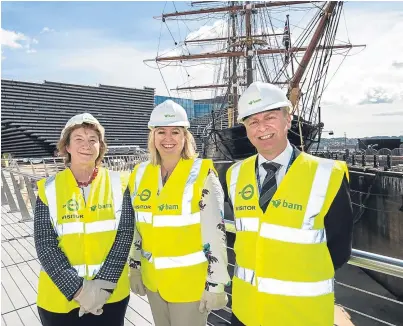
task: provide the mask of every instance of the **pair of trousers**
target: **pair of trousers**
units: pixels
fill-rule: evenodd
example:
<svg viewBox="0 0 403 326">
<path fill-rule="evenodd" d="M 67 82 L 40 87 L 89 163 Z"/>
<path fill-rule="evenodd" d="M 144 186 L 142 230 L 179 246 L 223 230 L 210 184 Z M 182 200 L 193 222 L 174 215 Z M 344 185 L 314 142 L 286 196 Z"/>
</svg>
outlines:
<svg viewBox="0 0 403 326">
<path fill-rule="evenodd" d="M 155 326 L 205 326 L 207 322 L 208 312 L 200 313 L 199 311 L 200 301 L 185 303 L 171 303 L 164 300 L 158 292 L 153 292 L 147 289 L 146 289 L 149 302 L 154 320 Z"/>
<path fill-rule="evenodd" d="M 119 302 L 106 304 L 103 307 L 103 313 L 98 316 L 88 313 L 79 318 L 79 307 L 67 313 L 54 313 L 38 307 L 38 312 L 43 326 L 124 326 L 124 321 L 127 307 L 129 302 L 130 296 L 129 296 Z"/>
</svg>

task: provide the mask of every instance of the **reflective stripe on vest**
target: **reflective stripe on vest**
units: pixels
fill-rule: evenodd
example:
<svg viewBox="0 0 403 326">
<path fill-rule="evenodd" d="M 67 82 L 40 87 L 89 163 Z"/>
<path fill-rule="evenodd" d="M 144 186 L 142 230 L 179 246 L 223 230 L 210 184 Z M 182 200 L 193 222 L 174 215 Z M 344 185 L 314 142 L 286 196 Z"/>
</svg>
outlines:
<svg viewBox="0 0 403 326">
<path fill-rule="evenodd" d="M 235 221 L 236 230 L 238 231 L 242 231 L 257 232 L 259 228 L 259 218 L 257 217 L 255 218 L 236 218 Z"/>
<path fill-rule="evenodd" d="M 332 293 L 334 289 L 334 280 L 332 279 L 315 282 L 299 282 L 285 281 L 268 278 L 264 278 L 258 277 L 258 284 L 257 282 L 258 291 L 270 294 L 290 296 L 317 296 Z M 235 265 L 234 276 L 249 284 L 256 285 L 255 281 L 256 281 L 255 271 Z"/>
<path fill-rule="evenodd" d="M 114 210 L 115 208 L 115 220 L 100 221 L 89 223 L 85 223 L 85 228 L 83 222 L 75 222 L 58 224 L 56 197 L 56 187 L 55 176 L 48 177 L 45 183 L 45 191 L 48 203 L 49 211 L 53 226 L 59 237 L 64 235 L 78 233 L 93 233 L 117 230 L 119 223 L 121 214 L 123 199 L 123 195 L 121 189 L 121 183 L 119 173 L 108 171 L 110 176 L 112 191 Z"/>
<path fill-rule="evenodd" d="M 304 297 L 310 297 L 319 296 L 331 293 L 334 291 L 334 279 L 330 279 L 322 281 L 314 282 L 299 282 L 285 281 L 267 278 L 262 278 L 258 277 L 258 291 L 270 294 L 277 295 L 291 296 Z"/>
<path fill-rule="evenodd" d="M 79 277 L 85 277 L 86 275 L 86 265 L 84 264 L 82 265 L 76 265 L 72 266 L 77 272 Z"/>
<path fill-rule="evenodd" d="M 103 232 L 108 231 L 117 230 L 118 226 L 118 221 L 116 220 L 106 220 L 104 221 L 99 221 L 88 223 L 87 222 L 85 226 L 86 230 L 85 233 L 89 234 L 92 233 Z"/>
<path fill-rule="evenodd" d="M 234 268 L 234 276 L 235 276 L 244 281 L 250 284 L 255 285 L 256 278 L 255 271 L 253 270 L 242 267 L 237 264 L 236 264 Z"/>
<path fill-rule="evenodd" d="M 326 195 L 331 175 L 335 162 L 331 160 L 321 159 L 319 162 L 312 185 L 311 190 L 310 196 L 308 201 L 303 223 L 302 229 L 307 230 L 311 230 L 314 225 L 314 221 L 315 217 L 319 214 L 322 208 Z"/>
<path fill-rule="evenodd" d="M 182 216 L 190 215 L 191 213 L 191 205 L 193 196 L 193 192 L 194 184 L 200 172 L 202 163 L 202 159 L 195 159 L 194 161 L 187 180 L 185 185 L 182 202 Z M 199 222 L 197 223 L 200 223 L 200 215 L 199 218 Z"/>
<path fill-rule="evenodd" d="M 66 223 L 59 225 L 57 223 L 52 225 L 56 225 L 56 227 L 55 229 L 58 235 L 63 235 L 79 233 L 84 233 L 84 223 L 82 222 L 74 222 Z"/>
<path fill-rule="evenodd" d="M 115 171 L 108 171 L 110 176 L 112 191 L 113 202 L 115 213 L 115 225 L 109 225 L 110 229 L 107 229 L 108 225 L 104 225 L 105 229 L 103 230 L 97 231 L 100 232 L 108 230 L 117 230 L 120 220 L 122 210 L 123 200 L 123 194 L 122 190 L 121 185 L 120 173 Z"/>
<path fill-rule="evenodd" d="M 86 266 L 88 267 L 88 276 L 93 277 L 96 275 L 101 268 L 103 264 L 102 262 L 101 264 L 91 265 Z"/>
<path fill-rule="evenodd" d="M 140 163 L 136 173 L 135 185 L 135 189 L 133 191 L 131 195 L 131 202 L 133 202 L 135 197 L 137 194 L 137 189 L 138 189 L 142 178 L 144 174 L 146 168 L 149 163 L 151 162 L 147 161 L 145 162 Z"/>
<path fill-rule="evenodd" d="M 149 252 L 143 249 L 140 250 L 142 257 L 143 257 L 151 263 L 152 261 L 153 263 L 153 260 L 152 253 Z"/>
<path fill-rule="evenodd" d="M 202 250 L 194 253 L 182 256 L 166 257 L 159 257 L 154 259 L 155 268 L 158 269 L 174 268 L 190 266 L 195 265 L 202 263 L 206 261 L 206 258 Z"/>
<path fill-rule="evenodd" d="M 314 230 L 306 230 L 264 223 L 262 223 L 260 231 L 260 236 L 264 238 L 272 239 L 290 243 L 309 244 L 315 244 L 319 243 L 326 242 L 326 233 L 324 229 Z"/>
<path fill-rule="evenodd" d="M 59 230 L 57 228 L 58 223 L 57 222 L 57 213 L 56 194 L 55 175 L 47 178 L 45 182 L 45 193 L 47 198 L 49 211 L 51 220 L 56 233 L 60 236 Z"/>
<path fill-rule="evenodd" d="M 229 190 L 230 188 L 229 195 L 230 193 L 230 198 L 232 202 L 232 206 L 235 207 L 235 201 L 236 195 L 235 190 L 236 192 L 236 186 L 238 179 L 240 169 L 243 161 L 239 161 L 241 162 L 237 162 L 233 167 L 231 172 Z"/>
</svg>

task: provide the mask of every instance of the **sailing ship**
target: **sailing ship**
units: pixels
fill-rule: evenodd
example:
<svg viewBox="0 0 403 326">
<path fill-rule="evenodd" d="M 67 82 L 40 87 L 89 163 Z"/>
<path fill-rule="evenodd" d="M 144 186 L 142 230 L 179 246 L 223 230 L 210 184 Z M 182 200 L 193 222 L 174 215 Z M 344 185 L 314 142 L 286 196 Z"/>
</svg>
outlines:
<svg viewBox="0 0 403 326">
<path fill-rule="evenodd" d="M 330 65 L 335 55 L 346 55 L 352 48 L 365 46 L 337 41 L 336 36 L 343 11 L 343 2 L 280 1 L 276 2 L 199 1 L 191 3 L 193 10 L 164 13 L 159 18 L 167 27 L 169 22 L 176 24 L 180 21 L 196 20 L 208 22 L 215 18 L 222 21 L 221 33 L 215 28 L 216 38 L 202 38 L 199 32 L 192 37 L 192 33 L 182 42 L 175 42 L 177 52 L 182 51 L 181 55 L 169 56 L 165 54 L 150 60 L 162 65 L 168 65 L 174 62 L 185 67 L 188 62 L 208 63 L 216 65 L 213 83 L 206 85 L 179 86 L 174 89 L 178 92 L 195 92 L 210 90 L 211 97 L 204 101 L 211 104 L 212 111 L 203 128 L 202 137 L 202 147 L 203 157 L 230 160 L 246 158 L 255 153 L 255 149 L 247 138 L 244 126 L 236 123 L 239 96 L 253 82 L 258 80 L 276 84 L 284 90 L 292 104 L 292 126 L 289 132 L 289 141 L 303 151 L 308 151 L 315 143 L 319 144 L 324 125 L 321 119 L 321 102 L 323 93 L 328 84 L 328 74 Z M 290 23 L 293 12 L 298 13 L 302 11 L 311 16 L 302 27 Z M 195 45 L 205 48 L 215 46 L 214 50 L 207 52 L 194 48 Z M 162 76 L 165 69 L 160 69 Z"/>
<path fill-rule="evenodd" d="M 244 126 L 236 123 L 239 96 L 254 80 L 276 84 L 285 91 L 292 105 L 292 124 L 288 137 L 291 143 L 303 151 L 315 152 L 325 130 L 321 115 L 321 105 L 324 93 L 333 77 L 332 70 L 336 73 L 352 49 L 366 47 L 339 40 L 340 23 L 345 19 L 343 2 L 280 1 L 241 2 L 193 1 L 189 10 L 163 13 L 159 18 L 173 38 L 172 30 L 182 22 L 187 28 L 190 22 L 196 21 L 211 33 L 191 33 L 182 41 L 174 40 L 176 48 L 147 61 L 156 62 L 164 80 L 164 67 L 183 67 L 186 75 L 193 65 L 207 64 L 215 68 L 209 84 L 190 85 L 194 79 L 171 90 L 177 91 L 180 98 L 193 94 L 195 99 L 201 90 L 205 98 L 194 101 L 208 103 L 212 112 L 204 119 L 193 120 L 193 133 L 201 135 L 203 158 L 213 158 L 222 185 L 226 194 L 225 172 L 234 161 L 254 155 L 257 151 L 248 140 Z M 402 198 L 403 174 L 399 172 L 384 171 L 366 166 L 358 167 L 349 164 L 351 193 L 355 219 L 354 248 L 400 257 L 399 243 L 392 225 L 401 225 L 403 208 L 398 205 L 398 198 Z M 401 281 L 373 272 L 367 272 L 398 297 L 403 298 Z M 226 203 L 225 219 L 233 219 Z M 213 21 L 214 34 L 205 27 Z M 386 231 L 379 235 L 379 224 Z"/>
</svg>

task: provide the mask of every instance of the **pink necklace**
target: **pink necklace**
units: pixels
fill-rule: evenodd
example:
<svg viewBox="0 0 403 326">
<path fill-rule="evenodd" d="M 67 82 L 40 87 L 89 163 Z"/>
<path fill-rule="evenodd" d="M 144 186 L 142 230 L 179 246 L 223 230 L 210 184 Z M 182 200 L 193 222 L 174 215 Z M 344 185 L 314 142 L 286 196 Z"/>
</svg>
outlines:
<svg viewBox="0 0 403 326">
<path fill-rule="evenodd" d="M 92 183 L 92 182 L 96 177 L 98 173 L 98 167 L 94 167 L 96 168 L 94 169 L 92 174 L 90 178 L 87 182 L 80 182 L 76 180 L 76 181 L 78 185 L 78 187 L 86 187 L 90 184 Z"/>
</svg>

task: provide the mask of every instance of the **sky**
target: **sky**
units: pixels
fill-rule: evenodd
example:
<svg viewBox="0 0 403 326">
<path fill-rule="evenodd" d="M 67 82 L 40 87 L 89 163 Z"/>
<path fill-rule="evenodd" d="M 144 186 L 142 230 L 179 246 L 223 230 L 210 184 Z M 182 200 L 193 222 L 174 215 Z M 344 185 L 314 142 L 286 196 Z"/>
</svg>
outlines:
<svg viewBox="0 0 403 326">
<path fill-rule="evenodd" d="M 205 38 L 218 35 L 226 27 L 221 15 L 211 16 L 205 21 L 170 21 L 164 23 L 154 17 L 169 12 L 194 9 L 189 6 L 190 2 L 61 2 L 1 2 L 1 78 L 35 82 L 52 81 L 95 86 L 101 84 L 141 88 L 145 86 L 155 88 L 158 95 L 168 95 L 168 90 L 184 84 L 214 84 L 214 65 L 206 64 L 186 67 L 170 66 L 159 70 L 154 62 L 143 63 L 144 59 L 154 59 L 158 53 L 181 54 L 184 48 L 173 43 L 196 37 Z M 322 97 L 322 119 L 325 124 L 325 130 L 332 130 L 335 136 L 360 137 L 380 135 L 392 136 L 403 135 L 403 39 L 400 34 L 403 29 L 403 2 L 346 2 L 336 38 L 343 42 L 350 41 L 354 44 L 365 44 L 366 48 L 352 49 L 347 56 L 334 56 L 329 71 L 329 83 Z M 298 26 L 303 26 L 309 17 L 304 11 L 279 9 L 274 14 L 279 29 L 282 25 L 285 14 L 290 13 L 292 38 L 298 37 Z M 181 93 L 181 97 L 196 98 L 201 94 Z M 215 50 L 207 46 L 202 51 Z M 177 96 L 176 92 L 169 91 L 170 95 Z M 198 50 L 188 46 L 193 53 Z"/>
</svg>

